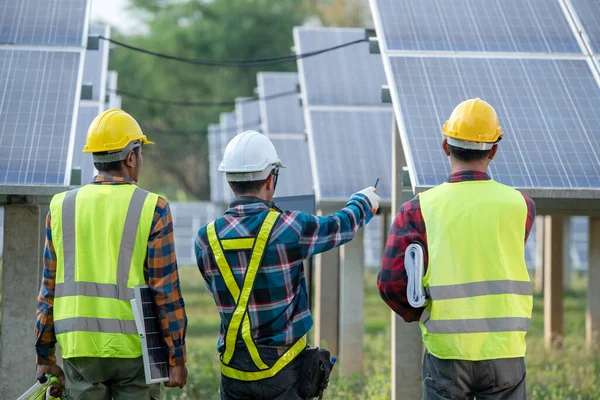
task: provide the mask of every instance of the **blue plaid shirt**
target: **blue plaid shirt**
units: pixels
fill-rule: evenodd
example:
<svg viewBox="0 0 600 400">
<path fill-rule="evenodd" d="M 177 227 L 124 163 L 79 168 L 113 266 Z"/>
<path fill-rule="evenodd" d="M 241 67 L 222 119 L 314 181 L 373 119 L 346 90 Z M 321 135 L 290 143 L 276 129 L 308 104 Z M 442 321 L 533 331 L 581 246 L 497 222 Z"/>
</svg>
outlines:
<svg viewBox="0 0 600 400">
<path fill-rule="evenodd" d="M 249 300 L 248 309 L 251 324 L 252 336 L 256 344 L 274 346 L 289 346 L 306 334 L 313 325 L 313 318 L 310 312 L 305 275 L 302 260 L 349 242 L 360 228 L 370 221 L 373 215 L 369 201 L 364 195 L 358 194 L 352 197 L 344 208 L 329 216 L 316 216 L 296 211 L 282 213 L 274 227 Z M 235 302 L 228 290 L 216 264 L 209 245 L 205 226 L 200 229 L 196 237 L 195 248 L 198 267 L 206 283 L 206 287 L 215 301 L 222 321 L 217 349 L 221 353 L 224 349 L 224 336 L 235 307 Z M 245 197 L 236 199 L 223 216 L 215 221 L 216 234 L 223 240 L 257 235 L 262 222 L 270 209 L 267 203 L 257 198 Z M 227 252 L 225 255 L 239 286 L 242 287 L 251 252 L 247 251 Z"/>
</svg>

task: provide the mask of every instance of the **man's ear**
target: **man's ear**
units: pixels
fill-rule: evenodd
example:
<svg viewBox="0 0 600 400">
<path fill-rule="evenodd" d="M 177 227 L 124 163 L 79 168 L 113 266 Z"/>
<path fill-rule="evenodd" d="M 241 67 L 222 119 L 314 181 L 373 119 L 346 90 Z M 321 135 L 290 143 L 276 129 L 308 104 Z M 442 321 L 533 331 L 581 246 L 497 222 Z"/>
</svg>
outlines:
<svg viewBox="0 0 600 400">
<path fill-rule="evenodd" d="M 491 150 L 490 151 L 488 158 L 490 161 L 493 160 L 497 153 L 498 149 L 498 144 L 494 144 Z"/>
<path fill-rule="evenodd" d="M 272 189 L 273 182 L 273 178 L 274 178 L 273 174 L 270 174 L 267 178 L 264 183 L 266 190 L 269 191 Z"/>
<path fill-rule="evenodd" d="M 130 168 L 135 168 L 137 165 L 137 157 L 134 151 L 130 151 L 125 161 L 126 162 L 126 166 Z"/>
<path fill-rule="evenodd" d="M 448 145 L 449 146 L 446 138 L 445 137 L 442 143 L 442 148 L 447 157 L 451 155 Z"/>
</svg>

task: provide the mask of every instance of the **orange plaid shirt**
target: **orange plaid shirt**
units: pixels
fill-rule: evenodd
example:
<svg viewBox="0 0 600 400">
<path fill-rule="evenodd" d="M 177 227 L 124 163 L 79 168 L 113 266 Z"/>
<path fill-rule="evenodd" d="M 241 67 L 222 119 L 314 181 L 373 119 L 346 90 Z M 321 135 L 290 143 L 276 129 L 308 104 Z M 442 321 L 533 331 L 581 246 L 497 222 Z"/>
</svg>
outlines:
<svg viewBox="0 0 600 400">
<path fill-rule="evenodd" d="M 170 365 L 184 365 L 186 358 L 185 338 L 187 325 L 187 318 L 183 299 L 180 288 L 178 269 L 175 251 L 172 217 L 168 203 L 163 197 L 158 198 L 148 243 L 148 251 L 144 266 L 144 276 L 153 294 L 157 308 L 165 342 L 168 348 Z M 37 363 L 41 365 L 48 364 L 56 364 L 55 351 L 56 339 L 53 321 L 53 311 L 56 270 L 57 266 L 55 249 L 52 242 L 51 217 L 50 212 L 46 219 L 46 240 L 44 254 L 44 268 L 42 282 L 37 304 L 37 321 L 35 326 Z M 136 183 L 128 178 L 100 175 L 95 177 L 91 184 L 105 184 L 109 185 L 130 184 Z"/>
</svg>

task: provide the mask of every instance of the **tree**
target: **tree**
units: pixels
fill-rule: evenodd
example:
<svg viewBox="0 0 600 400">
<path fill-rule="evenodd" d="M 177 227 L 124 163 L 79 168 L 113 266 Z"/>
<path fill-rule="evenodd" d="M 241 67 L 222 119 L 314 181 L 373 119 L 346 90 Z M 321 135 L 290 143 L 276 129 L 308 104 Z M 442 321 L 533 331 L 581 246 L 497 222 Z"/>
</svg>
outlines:
<svg viewBox="0 0 600 400">
<path fill-rule="evenodd" d="M 291 54 L 293 26 L 302 24 L 307 12 L 303 3 L 296 0 L 218 0 L 211 1 L 191 0 L 186 2 L 163 0 L 132 0 L 132 9 L 142 15 L 148 27 L 148 34 L 126 37 L 117 34 L 116 38 L 130 44 L 162 53 L 198 58 L 227 59 L 254 59 Z M 145 171 L 142 175 L 142 184 L 150 189 L 172 196 L 180 189 L 192 198 L 205 200 L 209 198 L 206 128 L 209 123 L 218 121 L 219 113 L 232 110 L 227 107 L 202 108 L 198 107 L 165 106 L 150 102 L 143 102 L 123 97 L 123 108 L 139 120 L 146 134 L 158 144 L 145 149 Z M 117 47 L 111 56 L 111 67 L 119 71 L 119 89 L 148 97 L 188 101 L 231 101 L 237 97 L 253 96 L 257 72 L 265 70 L 295 70 L 296 66 L 293 62 L 270 67 L 256 68 L 216 67 L 193 65 L 158 58 Z"/>
</svg>

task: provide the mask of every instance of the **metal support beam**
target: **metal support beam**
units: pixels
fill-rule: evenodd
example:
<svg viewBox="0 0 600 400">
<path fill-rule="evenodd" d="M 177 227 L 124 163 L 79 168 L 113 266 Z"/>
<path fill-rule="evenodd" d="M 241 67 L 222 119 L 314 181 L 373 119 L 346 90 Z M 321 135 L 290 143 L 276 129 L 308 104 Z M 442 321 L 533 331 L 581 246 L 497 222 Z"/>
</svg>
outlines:
<svg viewBox="0 0 600 400">
<path fill-rule="evenodd" d="M 545 347 L 548 349 L 562 347 L 563 330 L 563 250 L 564 220 L 565 216 L 545 216 L 545 229 L 544 292 L 544 327 Z"/>
<path fill-rule="evenodd" d="M 364 310 L 364 229 L 359 229 L 352 241 L 343 246 L 340 250 L 340 306 L 339 347 L 340 369 L 343 374 L 361 373 L 363 364 Z"/>
<path fill-rule="evenodd" d="M 314 274 L 315 290 L 314 294 L 315 304 L 314 308 L 315 330 L 315 345 L 329 349 L 332 355 L 338 355 L 339 319 L 340 252 L 339 248 L 320 254 L 314 257 L 315 263 Z M 319 210 L 318 215 L 324 215 L 328 214 L 330 210 Z"/>
<path fill-rule="evenodd" d="M 12 399 L 18 397 L 32 385 L 36 362 L 33 331 L 36 315 L 36 302 L 40 284 L 40 270 L 42 263 L 42 246 L 40 228 L 45 216 L 37 205 L 5 205 L 2 287 L 2 322 L 1 327 L 0 392 L 3 398 Z"/>
<path fill-rule="evenodd" d="M 392 334 L 392 400 L 413 399 L 420 399 L 422 395 L 422 379 L 421 368 L 423 349 L 420 330 L 417 323 L 406 323 L 396 314 L 392 310 L 391 314 Z M 392 208 L 393 212 L 397 212 L 403 202 L 409 199 L 403 197 L 402 189 L 404 185 L 403 178 L 403 168 L 406 163 L 396 121 L 394 121 L 392 135 Z"/>
<path fill-rule="evenodd" d="M 590 347 L 595 346 L 600 347 L 600 217 L 592 217 L 590 220 L 589 235 L 588 286 L 588 306 L 586 316 L 586 342 Z"/>
<path fill-rule="evenodd" d="M 564 217 L 563 236 L 563 287 L 567 289 L 571 288 L 571 278 L 573 270 L 571 255 L 570 253 L 572 245 L 572 217 Z"/>
<path fill-rule="evenodd" d="M 543 291 L 544 273 L 544 244 L 545 240 L 544 235 L 544 224 L 545 218 L 542 216 L 538 216 L 535 221 L 536 227 L 536 259 L 535 282 L 535 291 L 539 293 Z"/>
</svg>

